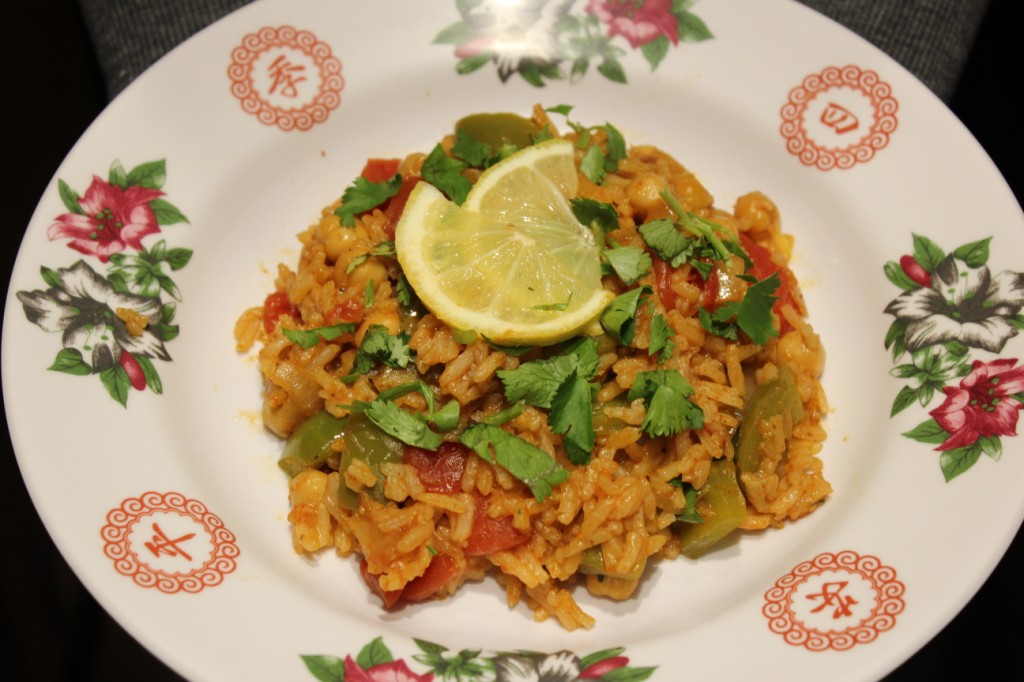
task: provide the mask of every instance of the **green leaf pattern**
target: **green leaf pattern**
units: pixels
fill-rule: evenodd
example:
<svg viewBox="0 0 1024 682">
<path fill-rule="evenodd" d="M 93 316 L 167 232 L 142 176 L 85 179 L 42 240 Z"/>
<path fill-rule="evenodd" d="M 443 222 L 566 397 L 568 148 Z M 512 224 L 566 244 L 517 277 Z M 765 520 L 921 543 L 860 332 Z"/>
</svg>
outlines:
<svg viewBox="0 0 1024 682">
<path fill-rule="evenodd" d="M 714 36 L 705 22 L 690 10 L 694 0 L 673 0 L 669 3 L 569 2 L 534 2 L 512 12 L 495 9 L 492 4 L 463 0 L 456 0 L 455 5 L 461 18 L 441 29 L 432 40 L 433 44 L 450 46 L 458 60 L 454 69 L 460 75 L 468 75 L 493 62 L 502 83 L 517 75 L 532 86 L 543 87 L 550 81 L 567 80 L 573 85 L 583 79 L 593 65 L 596 72 L 613 83 L 626 84 L 629 79 L 623 58 L 638 50 L 653 73 L 679 44 L 709 40 Z M 496 34 L 495 26 L 514 35 L 516 40 L 502 40 L 503 34 Z"/>
<path fill-rule="evenodd" d="M 168 177 L 165 159 L 143 162 L 127 170 L 120 160 L 113 161 L 108 169 L 105 196 L 123 197 L 125 203 L 144 202 L 153 216 L 142 237 L 115 235 L 122 250 L 112 253 L 76 245 L 75 235 L 59 237 L 73 240 L 68 246 L 100 261 L 98 270 L 81 259 L 69 267 L 40 267 L 42 289 L 16 292 L 28 320 L 48 332 L 60 332 L 63 342 L 48 370 L 74 376 L 96 376 L 108 397 L 125 408 L 133 389 L 162 394 L 164 387 L 156 361 L 171 361 L 164 344 L 176 338 L 180 330 L 173 321 L 183 293 L 171 275 L 187 266 L 193 254 L 191 249 L 169 245 L 163 237 L 146 246 L 141 240 L 160 233 L 163 226 L 190 223 L 184 212 L 168 200 L 162 189 Z M 83 196 L 62 178 L 57 181 L 57 193 L 66 212 L 56 219 L 65 225 L 81 225 L 84 218 L 96 222 L 92 238 L 110 222 L 121 218 L 122 208 L 116 204 L 95 214 L 97 199 L 88 192 Z M 103 180 L 93 177 L 93 187 L 103 187 Z M 121 230 L 122 223 L 115 223 L 113 229 Z"/>
</svg>

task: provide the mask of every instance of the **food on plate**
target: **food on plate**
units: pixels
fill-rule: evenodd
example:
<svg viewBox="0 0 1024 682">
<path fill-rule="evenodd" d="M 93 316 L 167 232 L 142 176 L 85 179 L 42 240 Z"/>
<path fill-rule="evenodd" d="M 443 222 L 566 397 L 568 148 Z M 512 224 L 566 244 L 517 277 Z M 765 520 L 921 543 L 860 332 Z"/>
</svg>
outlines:
<svg viewBox="0 0 1024 682">
<path fill-rule="evenodd" d="M 340 556 L 355 555 L 365 582 L 387 608 L 449 596 L 466 582 L 494 576 L 511 604 L 526 603 L 538 619 L 555 618 L 565 629 L 590 628 L 595 620 L 576 603 L 574 589 L 619 601 L 631 596 L 656 560 L 697 560 L 728 535 L 780 527 L 815 510 L 831 492 L 818 455 L 826 436 L 821 422 L 828 407 L 820 382 L 825 356 L 788 263 L 794 239 L 782 231 L 776 204 L 758 191 L 739 197 L 732 211 L 720 210 L 697 178 L 667 153 L 653 146 L 629 146 L 614 125 L 587 126 L 573 121 L 571 107 L 536 108 L 528 119 L 514 114 L 479 114 L 463 119 L 430 152 L 368 161 L 360 175 L 299 239 L 303 247 L 297 266 L 279 265 L 274 292 L 239 318 L 235 333 L 240 352 L 259 342 L 258 364 L 264 380 L 263 423 L 285 441 L 279 464 L 288 475 L 293 545 L 303 555 L 333 547 Z"/>
</svg>

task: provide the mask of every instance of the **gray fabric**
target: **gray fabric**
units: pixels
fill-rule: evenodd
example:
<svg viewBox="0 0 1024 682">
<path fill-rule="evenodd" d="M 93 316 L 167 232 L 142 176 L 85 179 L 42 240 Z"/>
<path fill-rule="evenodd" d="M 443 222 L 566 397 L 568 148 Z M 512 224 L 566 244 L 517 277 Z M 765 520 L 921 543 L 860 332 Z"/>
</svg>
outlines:
<svg viewBox="0 0 1024 682">
<path fill-rule="evenodd" d="M 876 45 L 911 72 L 942 99 L 948 102 L 955 89 L 990 0 L 893 0 L 888 2 L 877 0 L 800 0 L 806 5 L 830 17 Z"/>
<path fill-rule="evenodd" d="M 79 0 L 79 4 L 106 82 L 108 96 L 112 98 L 158 59 L 189 37 L 216 20 L 247 4 L 251 0 Z"/>
<path fill-rule="evenodd" d="M 952 96 L 989 0 L 800 0 L 806 5 L 834 19 L 873 43 L 906 67 L 945 101 Z M 165 53 L 206 25 L 246 4 L 250 0 L 79 0 L 107 85 L 108 94 L 111 98 Z"/>
</svg>

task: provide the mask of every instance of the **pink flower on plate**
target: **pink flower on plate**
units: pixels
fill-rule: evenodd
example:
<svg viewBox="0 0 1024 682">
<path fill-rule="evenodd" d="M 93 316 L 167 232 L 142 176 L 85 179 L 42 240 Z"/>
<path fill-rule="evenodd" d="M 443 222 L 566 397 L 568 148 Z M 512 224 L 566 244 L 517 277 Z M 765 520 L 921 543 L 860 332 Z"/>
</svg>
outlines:
<svg viewBox="0 0 1024 682">
<path fill-rule="evenodd" d="M 1012 396 L 1024 392 L 1024 366 L 1016 367 L 1017 359 L 998 359 L 989 362 L 975 361 L 972 365 L 972 371 L 962 379 L 958 387 L 943 387 L 946 397 L 944 402 L 929 413 L 944 430 L 952 435 L 936 449 L 942 451 L 971 445 L 982 437 L 1015 436 L 1019 411 L 1024 405 Z"/>
<path fill-rule="evenodd" d="M 160 231 L 155 214 L 149 202 L 163 195 L 162 191 L 133 185 L 123 189 L 94 176 L 91 184 L 79 201 L 84 213 L 67 213 L 60 215 L 47 232 L 49 240 L 70 239 L 68 246 L 84 254 L 97 256 L 101 262 L 107 262 L 111 254 L 122 251 L 127 247 L 142 251 L 141 238 Z"/>
<path fill-rule="evenodd" d="M 660 35 L 667 37 L 674 45 L 678 43 L 679 36 L 678 21 L 676 17 L 671 11 L 671 0 L 589 0 L 586 10 L 595 15 L 610 27 L 609 36 L 620 35 L 627 39 L 634 49 L 642 46 L 656 39 Z"/>
<path fill-rule="evenodd" d="M 435 676 L 431 673 L 420 675 L 412 672 L 401 659 L 387 663 L 379 664 L 364 670 L 350 655 L 345 657 L 345 682 L 432 682 Z"/>
</svg>

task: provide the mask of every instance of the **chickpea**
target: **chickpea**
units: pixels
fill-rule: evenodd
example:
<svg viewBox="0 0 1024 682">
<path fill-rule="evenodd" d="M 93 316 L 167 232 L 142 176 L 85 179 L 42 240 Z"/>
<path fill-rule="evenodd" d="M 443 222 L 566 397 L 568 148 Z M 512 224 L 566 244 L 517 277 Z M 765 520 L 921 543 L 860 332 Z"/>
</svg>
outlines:
<svg viewBox="0 0 1024 682">
<path fill-rule="evenodd" d="M 655 174 L 647 172 L 638 175 L 626 188 L 626 196 L 634 210 L 634 214 L 639 217 L 646 216 L 651 210 L 664 204 L 661 193 L 668 183 L 663 178 Z"/>
</svg>

